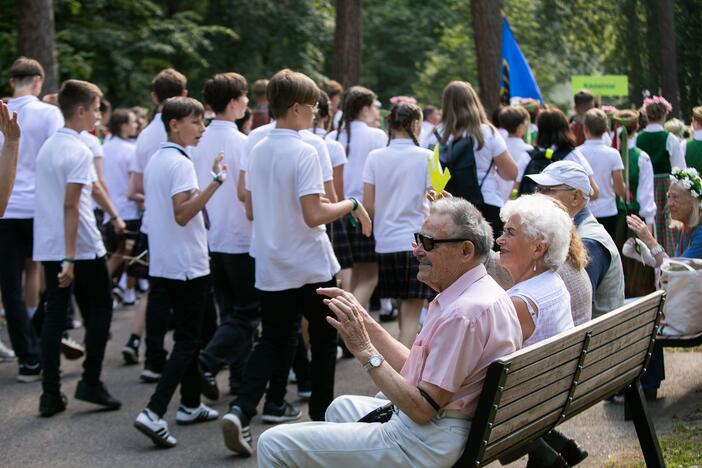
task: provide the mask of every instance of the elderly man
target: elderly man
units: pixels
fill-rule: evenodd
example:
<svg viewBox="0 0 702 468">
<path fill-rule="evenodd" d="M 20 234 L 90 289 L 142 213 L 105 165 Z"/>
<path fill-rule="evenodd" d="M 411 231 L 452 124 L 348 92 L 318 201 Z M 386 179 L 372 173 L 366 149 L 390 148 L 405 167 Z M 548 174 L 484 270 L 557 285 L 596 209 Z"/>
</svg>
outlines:
<svg viewBox="0 0 702 468">
<path fill-rule="evenodd" d="M 337 318 L 326 318 L 340 333 L 348 347 L 387 399 L 358 396 L 343 396 L 336 399 L 326 412 L 326 421 L 281 426 L 265 431 L 258 443 L 258 462 L 260 467 L 283 466 L 375 466 L 390 467 L 423 466 L 451 466 L 462 453 L 481 391 L 487 367 L 493 360 L 517 350 L 522 344 L 521 331 L 515 311 L 507 295 L 487 273 L 482 263 L 493 242 L 491 228 L 474 206 L 462 199 L 442 199 L 433 204 L 429 215 L 416 237 L 414 252 L 420 263 L 418 278 L 439 293 L 430 306 L 426 322 L 410 351 L 373 320 L 352 295 L 337 288 L 321 289 L 319 293 L 328 297 L 326 302 Z M 386 422 L 357 422 L 361 417 L 391 402 L 394 406 Z"/>
<path fill-rule="evenodd" d="M 558 200 L 565 205 L 587 250 L 590 261 L 586 269 L 592 285 L 593 297 L 592 317 L 596 317 L 623 305 L 624 301 L 624 280 L 622 262 L 616 245 L 605 229 L 595 218 L 587 207 L 591 191 L 588 175 L 580 165 L 571 161 L 560 161 L 550 165 L 540 174 L 528 175 L 538 186 L 537 190 Z"/>
</svg>

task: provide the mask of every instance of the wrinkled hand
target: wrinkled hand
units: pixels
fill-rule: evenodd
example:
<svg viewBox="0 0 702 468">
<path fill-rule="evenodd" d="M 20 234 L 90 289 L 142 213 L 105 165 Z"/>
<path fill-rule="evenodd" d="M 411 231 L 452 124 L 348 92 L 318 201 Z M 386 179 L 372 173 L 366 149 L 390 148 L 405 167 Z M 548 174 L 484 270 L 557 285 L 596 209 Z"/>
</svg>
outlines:
<svg viewBox="0 0 702 468">
<path fill-rule="evenodd" d="M 20 139 L 21 130 L 17 118 L 17 113 L 13 112 L 11 118 L 7 105 L 0 99 L 0 131 L 8 142 L 16 142 Z"/>
<path fill-rule="evenodd" d="M 648 247 L 656 242 L 651 233 L 649 228 L 642 219 L 635 215 L 628 215 L 626 218 L 627 225 L 630 230 L 634 232 L 639 239 L 641 239 Z"/>
<path fill-rule="evenodd" d="M 124 220 L 120 217 L 119 216 L 111 220 L 111 222 L 114 228 L 116 234 L 120 235 L 123 234 L 126 228 L 126 224 Z"/>
<path fill-rule="evenodd" d="M 65 261 L 61 265 L 61 272 L 59 272 L 57 276 L 58 280 L 58 286 L 61 288 L 66 288 L 70 286 L 74 278 L 74 263 Z"/>
<path fill-rule="evenodd" d="M 214 160 L 212 168 L 212 172 L 219 177 L 222 181 L 226 180 L 227 175 L 228 171 L 228 166 L 224 163 L 221 162 L 224 160 L 224 153 L 220 152 Z"/>
<path fill-rule="evenodd" d="M 439 199 L 444 198 L 452 198 L 453 196 L 451 193 L 445 190 L 440 193 L 437 195 L 436 191 L 432 189 L 431 189 L 427 192 L 426 197 L 428 201 L 433 202 Z"/>
<path fill-rule="evenodd" d="M 326 317 L 327 322 L 335 328 L 341 336 L 349 351 L 357 357 L 361 354 L 372 352 L 373 347 L 364 324 L 363 309 L 357 302 L 355 303 L 347 299 L 343 295 L 339 295 L 331 299 L 325 299 L 324 302 L 336 316 L 336 319 L 330 316 Z"/>
<path fill-rule="evenodd" d="M 370 237 L 372 232 L 372 221 L 369 216 L 367 212 L 361 203 L 359 203 L 356 209 L 351 212 L 352 216 L 360 222 L 361 224 L 362 233 L 367 237 Z"/>
</svg>

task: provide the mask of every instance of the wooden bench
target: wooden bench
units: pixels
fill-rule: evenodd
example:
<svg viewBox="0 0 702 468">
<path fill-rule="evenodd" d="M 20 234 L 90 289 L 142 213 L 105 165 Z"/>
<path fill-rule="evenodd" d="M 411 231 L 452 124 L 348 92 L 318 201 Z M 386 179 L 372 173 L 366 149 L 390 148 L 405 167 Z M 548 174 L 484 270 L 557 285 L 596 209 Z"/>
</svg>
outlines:
<svg viewBox="0 0 702 468">
<path fill-rule="evenodd" d="M 665 467 L 655 431 L 649 416 L 639 379 L 647 364 L 656 338 L 663 306 L 663 291 L 658 291 L 573 329 L 499 359 L 489 366 L 465 450 L 454 468 L 483 466 L 539 438 L 563 422 L 622 390 L 625 392 L 647 467 Z"/>
</svg>

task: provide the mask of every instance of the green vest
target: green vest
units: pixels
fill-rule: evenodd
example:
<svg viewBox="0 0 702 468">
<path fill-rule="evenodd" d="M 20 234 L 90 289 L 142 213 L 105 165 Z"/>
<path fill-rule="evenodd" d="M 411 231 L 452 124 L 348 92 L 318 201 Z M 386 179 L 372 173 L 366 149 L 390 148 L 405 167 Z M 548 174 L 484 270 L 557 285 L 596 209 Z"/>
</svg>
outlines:
<svg viewBox="0 0 702 468">
<path fill-rule="evenodd" d="M 698 172 L 702 173 L 702 140 L 691 139 L 687 143 L 686 148 L 686 152 L 685 157 L 687 166 L 697 169 Z"/>
<path fill-rule="evenodd" d="M 629 191 L 631 195 L 631 202 L 627 206 L 627 213 L 638 213 L 640 208 L 637 198 L 637 191 L 639 179 L 639 172 L 640 172 L 638 163 L 641 152 L 640 148 L 633 147 L 628 150 L 629 166 Z M 617 196 L 617 206 L 619 211 L 624 211 L 624 202 Z"/>
<path fill-rule="evenodd" d="M 638 133 L 636 140 L 636 146 L 647 153 L 650 157 L 652 162 L 654 174 L 670 174 L 671 170 L 670 155 L 666 149 L 666 145 L 669 133 L 665 131 L 649 132 L 644 132 Z"/>
</svg>

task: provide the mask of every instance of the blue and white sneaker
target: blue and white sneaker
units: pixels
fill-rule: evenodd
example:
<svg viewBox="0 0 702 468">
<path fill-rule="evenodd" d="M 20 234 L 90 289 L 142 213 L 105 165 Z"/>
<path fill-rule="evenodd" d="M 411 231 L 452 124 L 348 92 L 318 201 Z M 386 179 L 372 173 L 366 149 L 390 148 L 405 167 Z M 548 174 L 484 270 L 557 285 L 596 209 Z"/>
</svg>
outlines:
<svg viewBox="0 0 702 468">
<path fill-rule="evenodd" d="M 167 448 L 171 448 L 175 446 L 178 441 L 169 433 L 167 422 L 160 418 L 149 409 L 144 409 L 138 415 L 134 423 L 134 427 L 151 439 L 155 445 Z"/>
<path fill-rule="evenodd" d="M 177 411 L 176 418 L 176 424 L 181 425 L 187 425 L 200 423 L 215 420 L 219 417 L 219 412 L 201 403 L 199 407 L 194 408 L 190 408 L 180 405 Z"/>
</svg>

